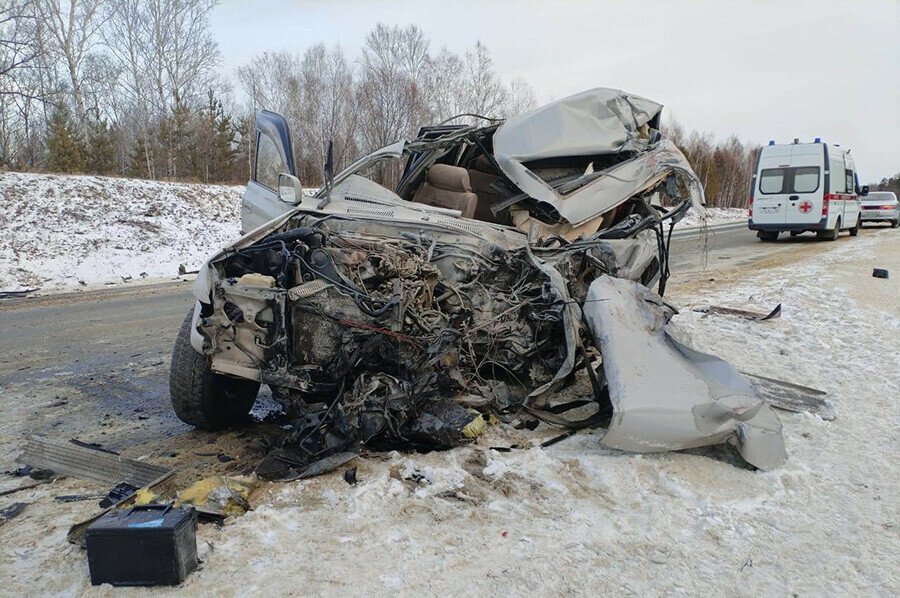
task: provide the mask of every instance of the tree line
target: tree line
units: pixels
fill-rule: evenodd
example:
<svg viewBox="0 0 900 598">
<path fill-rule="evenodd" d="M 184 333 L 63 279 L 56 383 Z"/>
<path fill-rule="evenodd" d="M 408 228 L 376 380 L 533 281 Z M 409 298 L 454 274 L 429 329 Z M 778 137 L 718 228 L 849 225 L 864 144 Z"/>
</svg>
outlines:
<svg viewBox="0 0 900 598">
<path fill-rule="evenodd" d="M 487 46 L 480 42 L 460 53 L 433 46 L 419 27 L 378 24 L 366 35 L 358 56 L 351 57 L 338 45 L 315 44 L 302 53 L 268 52 L 253 57 L 229 78 L 221 72 L 221 56 L 208 19 L 218 0 L 0 0 L 0 169 L 121 175 L 141 178 L 242 183 L 250 178 L 255 114 L 263 108 L 284 114 L 293 129 L 295 162 L 304 185 L 320 186 L 327 142 L 333 140 L 335 167 L 338 171 L 362 153 L 415 134 L 418 126 L 438 123 L 459 113 L 503 119 L 535 107 L 534 90 L 520 78 L 505 83 L 497 72 Z M 683 150 L 705 186 L 710 206 L 746 207 L 749 181 L 758 148 L 733 136 L 721 141 L 708 134 L 688 133 L 674 121 L 665 130 Z"/>
<path fill-rule="evenodd" d="M 122 175 L 154 179 L 238 182 L 249 179 L 255 115 L 263 107 L 284 114 L 293 129 L 297 165 L 305 185 L 320 185 L 327 141 L 333 139 L 335 166 L 339 170 L 362 152 L 415 134 L 417 126 L 440 121 L 461 112 L 505 118 L 535 106 L 533 90 L 521 80 L 501 81 L 487 47 L 480 42 L 461 54 L 442 48 L 436 51 L 419 27 L 376 25 L 366 36 L 359 56 L 351 60 L 340 46 L 314 45 L 301 54 L 284 51 L 257 55 L 234 73 L 244 99 L 236 102 L 232 81 L 220 73 L 221 55 L 208 21 L 217 0 L 0 0 L 0 168 Z"/>
</svg>

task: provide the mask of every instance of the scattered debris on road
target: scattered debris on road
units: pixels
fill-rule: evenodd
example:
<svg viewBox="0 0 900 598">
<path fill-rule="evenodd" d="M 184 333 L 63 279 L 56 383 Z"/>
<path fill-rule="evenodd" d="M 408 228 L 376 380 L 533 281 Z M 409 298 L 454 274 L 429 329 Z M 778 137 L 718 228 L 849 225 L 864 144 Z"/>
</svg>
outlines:
<svg viewBox="0 0 900 598">
<path fill-rule="evenodd" d="M 183 276 L 191 274 L 196 274 L 200 271 L 198 270 L 188 270 L 185 266 L 184 264 L 179 264 L 178 270 L 178 274 L 179 276 Z"/>
<path fill-rule="evenodd" d="M 694 308 L 695 312 L 710 314 L 727 315 L 735 316 L 750 320 L 759 321 L 766 321 L 780 318 L 782 311 L 782 305 L 778 304 L 774 309 L 767 313 L 728 307 L 711 305 L 709 306 Z"/>
<path fill-rule="evenodd" d="M 117 586 L 178 585 L 196 568 L 199 561 L 196 542 L 197 514 L 193 508 L 167 505 L 137 505 L 129 509 L 107 512 L 88 527 L 86 534 L 86 545 L 92 585 L 110 584 Z"/>
<path fill-rule="evenodd" d="M 836 417 L 833 405 L 826 399 L 827 393 L 821 390 L 785 381 L 746 372 L 740 372 L 748 377 L 758 393 L 774 407 L 787 411 L 812 413 L 827 421 L 832 421 Z"/>
<path fill-rule="evenodd" d="M 32 436 L 26 444 L 19 461 L 34 467 L 49 469 L 57 474 L 100 482 L 111 486 L 125 482 L 136 487 L 144 486 L 171 472 L 166 468 L 122 457 L 113 452 L 78 441 L 64 442 L 36 436 Z"/>
<path fill-rule="evenodd" d="M 877 268 L 873 268 L 873 277 L 885 279 L 889 279 L 889 272 L 887 269 Z"/>
<path fill-rule="evenodd" d="M 0 509 L 0 525 L 4 524 L 11 519 L 19 515 L 28 505 L 28 503 L 20 502 L 15 502 L 6 507 Z"/>
<path fill-rule="evenodd" d="M 0 291 L 0 299 L 15 298 L 19 298 L 24 297 L 39 290 L 39 288 L 30 288 L 26 289 L 7 291 Z"/>
<path fill-rule="evenodd" d="M 59 495 L 54 497 L 55 501 L 64 503 L 71 502 L 77 502 L 95 500 L 100 500 L 106 498 L 109 494 L 80 494 L 74 495 Z"/>
<path fill-rule="evenodd" d="M 184 490 L 178 493 L 178 498 L 175 504 L 180 506 L 187 505 L 195 506 L 201 514 L 217 518 L 243 515 L 250 507 L 248 500 L 250 494 L 258 483 L 255 475 L 230 477 L 226 476 L 213 476 L 196 482 Z"/>
<path fill-rule="evenodd" d="M 346 470 L 343 475 L 345 482 L 351 485 L 355 485 L 358 483 L 357 476 L 357 467 L 353 467 Z"/>
</svg>

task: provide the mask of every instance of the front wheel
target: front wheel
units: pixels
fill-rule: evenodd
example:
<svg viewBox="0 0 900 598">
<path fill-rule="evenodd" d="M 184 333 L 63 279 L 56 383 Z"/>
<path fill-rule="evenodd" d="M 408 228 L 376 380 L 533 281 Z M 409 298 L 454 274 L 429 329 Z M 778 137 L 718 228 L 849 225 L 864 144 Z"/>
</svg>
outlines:
<svg viewBox="0 0 900 598">
<path fill-rule="evenodd" d="M 856 224 L 853 228 L 849 229 L 849 232 L 850 236 L 858 236 L 859 230 L 861 226 L 861 220 L 862 219 L 858 218 Z"/>
<path fill-rule="evenodd" d="M 232 378 L 212 372 L 208 356 L 197 353 L 191 344 L 190 339 L 193 309 L 185 319 L 177 336 L 173 350 L 170 372 L 170 396 L 173 409 L 181 421 L 204 430 L 217 430 L 236 423 L 246 418 L 256 399 L 261 384 L 251 380 Z"/>
</svg>

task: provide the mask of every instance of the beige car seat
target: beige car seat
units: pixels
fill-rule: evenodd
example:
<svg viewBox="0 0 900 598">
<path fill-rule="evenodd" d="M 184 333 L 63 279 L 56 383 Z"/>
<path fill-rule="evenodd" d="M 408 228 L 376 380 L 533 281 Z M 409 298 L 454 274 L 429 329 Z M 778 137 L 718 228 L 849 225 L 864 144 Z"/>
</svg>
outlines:
<svg viewBox="0 0 900 598">
<path fill-rule="evenodd" d="M 509 214 L 503 213 L 495 217 L 489 208 L 503 198 L 492 189 L 491 185 L 500 178 L 495 172 L 488 159 L 482 153 L 475 161 L 472 168 L 468 170 L 472 188 L 478 198 L 475 216 L 476 220 L 505 224 L 509 223 Z"/>
<path fill-rule="evenodd" d="M 472 190 L 469 177 L 469 173 L 465 168 L 441 164 L 433 164 L 426 173 L 426 180 L 414 195 L 412 201 L 438 207 L 459 210 L 464 218 L 473 218 L 478 202 L 478 197 Z"/>
</svg>

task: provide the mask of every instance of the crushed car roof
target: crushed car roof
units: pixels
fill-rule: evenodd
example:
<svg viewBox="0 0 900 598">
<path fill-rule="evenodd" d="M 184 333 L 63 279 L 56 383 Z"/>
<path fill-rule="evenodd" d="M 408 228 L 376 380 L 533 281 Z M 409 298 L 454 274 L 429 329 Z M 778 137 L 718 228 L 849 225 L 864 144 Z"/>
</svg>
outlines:
<svg viewBox="0 0 900 598">
<path fill-rule="evenodd" d="M 635 195 L 656 185 L 673 170 L 685 176 L 694 205 L 704 204 L 702 189 L 683 155 L 671 141 L 662 139 L 658 132 L 662 104 L 615 89 L 597 88 L 565 98 L 508 120 L 499 127 L 493 138 L 495 159 L 507 177 L 526 194 L 556 211 L 562 220 L 574 226 L 613 208 Z M 571 187 L 554 186 L 534 173 L 526 163 L 543 159 L 574 156 L 610 156 L 631 157 L 597 172 L 592 169 L 582 177 L 584 185 L 566 193 Z"/>
</svg>

